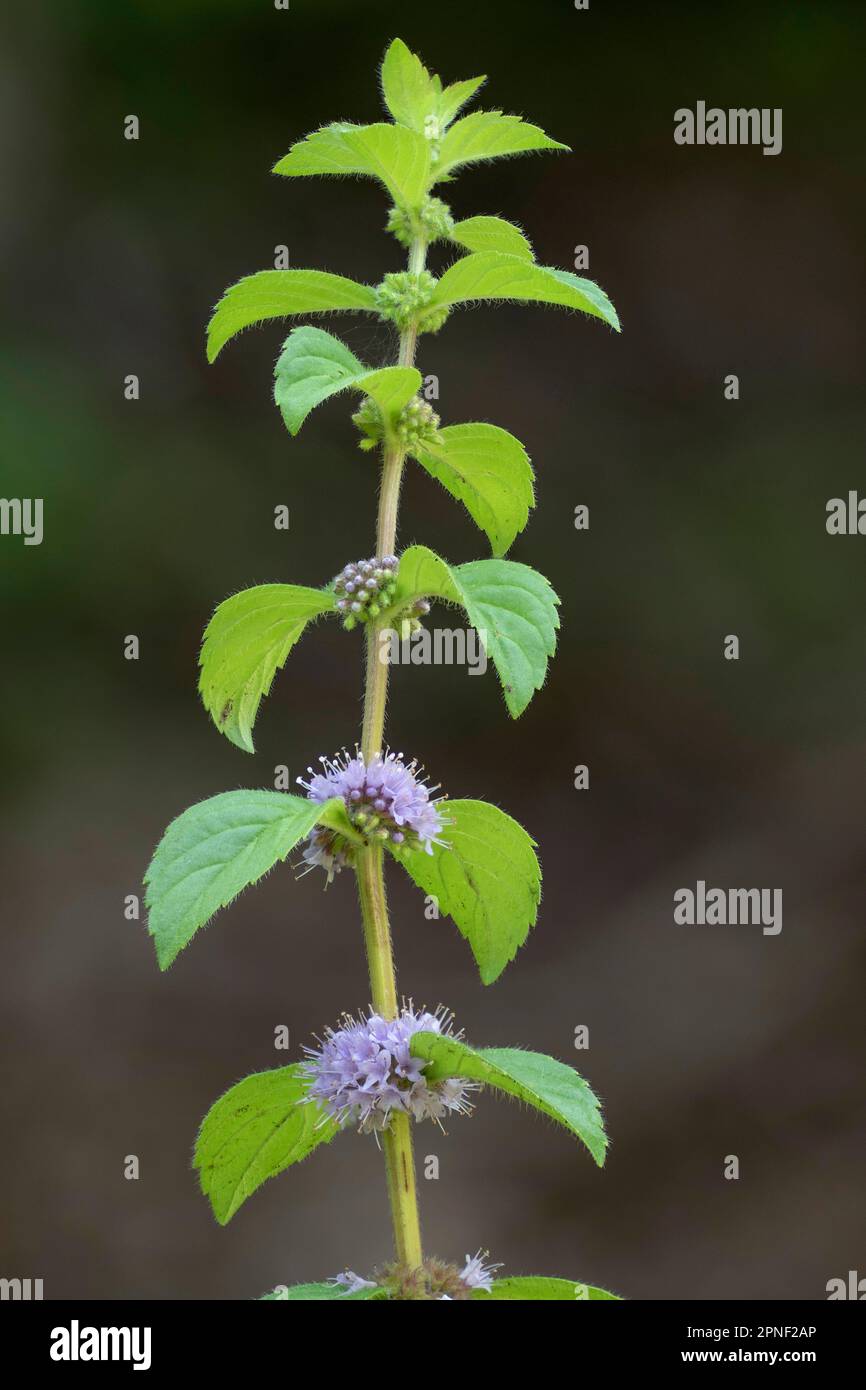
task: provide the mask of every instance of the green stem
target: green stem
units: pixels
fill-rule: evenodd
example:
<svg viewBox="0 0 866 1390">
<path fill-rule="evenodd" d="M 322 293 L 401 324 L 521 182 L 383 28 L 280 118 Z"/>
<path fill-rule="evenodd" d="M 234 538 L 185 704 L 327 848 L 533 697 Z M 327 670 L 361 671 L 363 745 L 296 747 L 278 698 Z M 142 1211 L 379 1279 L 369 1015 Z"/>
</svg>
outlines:
<svg viewBox="0 0 866 1390">
<path fill-rule="evenodd" d="M 373 1008 L 383 1017 L 392 1018 L 397 1016 L 397 994 L 383 871 L 384 850 L 380 845 L 361 851 L 357 859 L 357 872 L 371 987 Z M 412 1135 L 409 1115 L 393 1113 L 382 1138 L 397 1260 L 410 1269 L 419 1267 L 422 1261 L 422 1251 Z"/>
<path fill-rule="evenodd" d="M 384 879 L 384 851 L 380 844 L 358 852 L 356 864 L 373 1008 L 385 1018 L 395 1018 L 398 1012 L 396 980 Z M 388 1128 L 382 1134 L 397 1260 L 412 1269 L 422 1263 L 422 1252 L 413 1147 L 409 1115 L 393 1113 Z M 379 624 L 367 624 L 366 665 L 362 751 L 368 763 L 383 747 L 389 665 L 379 657 Z M 377 556 L 392 554 L 395 548 L 400 487 L 406 450 L 390 439 L 384 447 L 379 499 L 376 548 Z M 398 365 L 413 366 L 417 333 L 415 326 L 401 332 Z M 418 274 L 425 266 L 426 244 L 417 238 L 410 247 L 409 270 Z"/>
</svg>

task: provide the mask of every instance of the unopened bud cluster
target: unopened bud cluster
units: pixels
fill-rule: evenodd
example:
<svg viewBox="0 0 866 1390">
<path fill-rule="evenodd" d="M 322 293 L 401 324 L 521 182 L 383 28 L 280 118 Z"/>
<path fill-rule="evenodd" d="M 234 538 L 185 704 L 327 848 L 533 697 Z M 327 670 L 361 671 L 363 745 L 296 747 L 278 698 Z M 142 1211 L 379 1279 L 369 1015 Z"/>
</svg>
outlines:
<svg viewBox="0 0 866 1390">
<path fill-rule="evenodd" d="M 394 424 L 394 433 L 401 446 L 410 453 L 432 444 L 435 440 L 440 421 L 438 416 L 427 401 L 416 395 L 400 411 Z M 371 398 L 367 398 L 351 418 L 364 437 L 360 440 L 360 448 L 369 450 L 379 446 L 384 438 L 384 422 L 380 408 Z"/>
<path fill-rule="evenodd" d="M 376 618 L 393 602 L 399 561 L 395 555 L 376 557 L 347 564 L 334 581 L 335 605 L 338 611 L 343 617 L 343 627 L 350 631 L 359 622 L 366 622 Z"/>
<path fill-rule="evenodd" d="M 384 423 L 381 410 L 375 401 L 367 397 L 359 408 L 352 416 L 352 420 L 363 436 L 359 443 L 360 449 L 368 451 L 378 447 L 382 441 L 384 433 Z"/>
<path fill-rule="evenodd" d="M 416 395 L 402 408 L 395 425 L 395 432 L 401 444 L 410 452 L 434 441 L 439 424 L 439 418 L 429 403 Z"/>
<path fill-rule="evenodd" d="M 417 327 L 419 331 L 436 332 L 443 325 L 449 313 L 447 305 L 430 308 L 437 282 L 431 272 L 424 270 L 419 272 L 401 271 L 388 273 L 376 290 L 377 308 L 382 319 L 394 323 L 401 332 Z"/>
<path fill-rule="evenodd" d="M 408 248 L 414 240 L 419 239 L 429 244 L 444 239 L 450 238 L 454 227 L 454 221 L 449 207 L 442 199 L 427 195 L 417 210 L 409 210 L 399 206 L 393 207 L 390 211 L 386 228 L 403 245 Z"/>
</svg>

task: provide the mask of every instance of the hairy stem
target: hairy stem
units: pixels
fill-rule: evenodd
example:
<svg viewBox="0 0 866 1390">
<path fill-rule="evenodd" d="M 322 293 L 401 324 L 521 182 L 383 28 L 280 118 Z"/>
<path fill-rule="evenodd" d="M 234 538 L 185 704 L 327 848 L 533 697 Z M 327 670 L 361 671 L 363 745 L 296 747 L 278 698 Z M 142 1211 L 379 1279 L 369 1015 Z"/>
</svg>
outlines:
<svg viewBox="0 0 866 1390">
<path fill-rule="evenodd" d="M 395 1017 L 397 1013 L 397 996 L 383 870 L 384 849 L 376 845 L 358 854 L 357 872 L 374 1009 L 384 1017 Z M 422 1262 L 422 1252 L 412 1135 L 409 1115 L 393 1113 L 382 1138 L 397 1260 L 410 1268 L 417 1268 Z"/>
<path fill-rule="evenodd" d="M 358 852 L 357 873 L 373 1008 L 385 1018 L 396 1018 L 398 1010 L 396 981 L 384 879 L 384 850 L 380 845 Z M 409 1115 L 393 1113 L 383 1143 L 397 1259 L 411 1269 L 421 1265 L 422 1254 L 413 1147 Z M 379 657 L 379 623 L 367 624 L 365 687 L 362 751 L 367 762 L 382 750 L 387 696 L 388 664 Z M 376 548 L 377 556 L 389 555 L 395 550 L 399 496 L 406 450 L 390 440 L 384 447 L 379 499 Z M 402 366 L 413 366 L 417 333 L 414 326 L 401 332 L 398 363 Z M 409 270 L 416 274 L 424 268 L 426 244 L 417 238 L 409 250 Z"/>
</svg>

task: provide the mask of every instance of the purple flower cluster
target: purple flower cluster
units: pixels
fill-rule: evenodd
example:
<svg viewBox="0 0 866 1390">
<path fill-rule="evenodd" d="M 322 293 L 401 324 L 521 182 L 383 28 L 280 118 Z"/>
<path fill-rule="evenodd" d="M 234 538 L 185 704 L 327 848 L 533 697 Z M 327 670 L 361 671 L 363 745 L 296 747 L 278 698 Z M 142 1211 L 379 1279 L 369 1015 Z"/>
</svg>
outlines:
<svg viewBox="0 0 866 1390">
<path fill-rule="evenodd" d="M 308 1100 L 314 1100 L 343 1127 L 356 1123 L 363 1134 L 386 1129 L 393 1112 L 408 1114 L 418 1121 L 431 1118 L 439 1124 L 448 1112 L 468 1114 L 472 1108 L 466 1094 L 478 1086 L 459 1077 L 429 1082 L 424 1077 L 425 1062 L 411 1055 L 409 1043 L 415 1033 L 424 1031 L 453 1036 L 450 1029 L 451 1015 L 439 1008 L 435 1013 L 416 1011 L 405 1006 L 397 1019 L 387 1020 L 372 1012 L 356 1021 L 347 1014 L 340 1029 L 328 1030 L 319 1049 L 306 1048 L 307 1058 L 300 1067 L 309 1080 Z"/>
<path fill-rule="evenodd" d="M 316 773 L 308 767 L 309 779 L 297 778 L 310 799 L 322 803 L 334 797 L 343 798 L 351 822 L 367 841 L 389 842 L 393 848 L 422 848 L 431 855 L 433 843 L 442 844 L 443 819 L 437 803 L 443 798 L 431 798 L 430 790 L 423 780 L 416 760 L 406 764 L 402 754 L 377 754 L 367 763 L 359 750 L 352 757 L 344 750 L 333 759 L 320 758 L 323 771 Z M 352 846 L 336 833 L 323 827 L 315 827 L 310 833 L 302 858 L 311 867 L 322 866 L 331 882 L 335 873 L 352 863 Z"/>
<path fill-rule="evenodd" d="M 366 622 L 379 616 L 380 612 L 392 602 L 396 589 L 396 581 L 399 562 L 395 555 L 375 557 L 346 565 L 334 582 L 335 606 L 344 619 L 344 627 L 350 631 L 357 622 Z"/>
</svg>

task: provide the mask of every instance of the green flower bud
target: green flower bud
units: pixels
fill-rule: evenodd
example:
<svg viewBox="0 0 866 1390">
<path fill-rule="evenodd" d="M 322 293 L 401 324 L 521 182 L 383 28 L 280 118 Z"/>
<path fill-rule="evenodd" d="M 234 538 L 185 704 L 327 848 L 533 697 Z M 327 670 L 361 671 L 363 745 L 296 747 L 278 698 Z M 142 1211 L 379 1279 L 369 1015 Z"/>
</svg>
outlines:
<svg viewBox="0 0 866 1390">
<path fill-rule="evenodd" d="M 400 243 L 408 248 L 414 240 L 419 239 L 429 244 L 444 239 L 448 239 L 453 231 L 454 223 L 449 206 L 438 198 L 427 196 L 417 210 L 410 210 L 400 206 L 393 207 L 390 211 L 386 229 L 391 232 Z"/>
<path fill-rule="evenodd" d="M 408 451 L 413 452 L 427 444 L 434 443 L 439 424 L 439 418 L 430 405 L 416 394 L 402 409 L 397 419 L 395 431 L 399 440 Z"/>
<path fill-rule="evenodd" d="M 437 331 L 448 315 L 448 306 L 429 308 L 437 282 L 431 272 L 425 270 L 417 273 L 407 271 L 393 272 L 386 275 L 376 290 L 377 307 L 382 320 L 393 322 L 400 331 L 405 331 L 415 326 L 420 331 Z"/>
<path fill-rule="evenodd" d="M 377 448 L 382 441 L 384 433 L 384 424 L 380 408 L 371 398 L 367 397 L 351 418 L 364 437 L 359 442 L 359 447 L 365 450 Z"/>
</svg>

